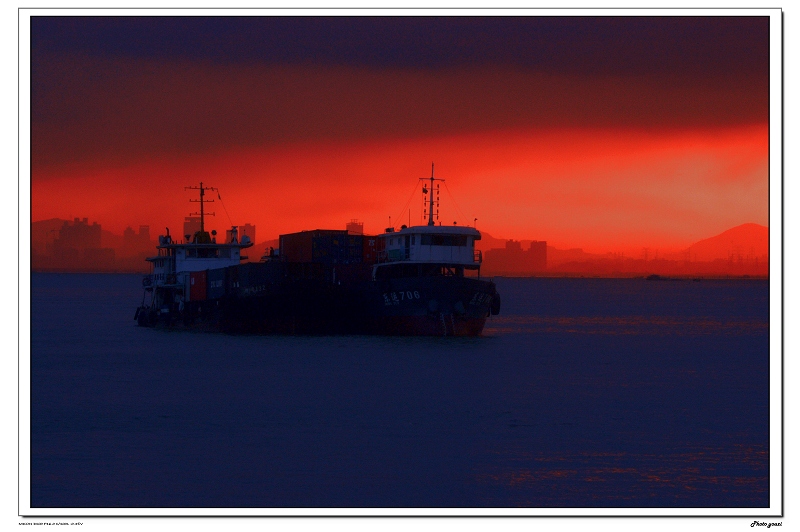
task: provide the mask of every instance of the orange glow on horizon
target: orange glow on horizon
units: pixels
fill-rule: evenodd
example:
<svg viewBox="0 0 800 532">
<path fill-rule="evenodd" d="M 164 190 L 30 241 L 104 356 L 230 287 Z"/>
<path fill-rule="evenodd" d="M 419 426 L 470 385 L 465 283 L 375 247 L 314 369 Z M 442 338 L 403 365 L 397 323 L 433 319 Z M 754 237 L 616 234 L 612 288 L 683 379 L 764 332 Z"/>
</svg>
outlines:
<svg viewBox="0 0 800 532">
<path fill-rule="evenodd" d="M 546 240 L 558 248 L 580 247 L 589 252 L 623 251 L 633 253 L 645 248 L 676 250 L 745 222 L 768 225 L 768 137 L 766 125 L 660 132 L 629 129 L 592 129 L 516 130 L 425 138 L 372 141 L 308 142 L 169 158 L 154 158 L 125 166 L 77 165 L 36 169 L 32 179 L 32 220 L 85 217 L 120 235 L 126 226 L 151 225 L 151 235 L 181 232 L 183 218 L 196 210 L 195 195 L 183 187 L 202 183 L 219 189 L 223 204 L 218 199 L 206 209 L 217 214 L 206 224 L 221 233 L 231 224 L 255 223 L 259 242 L 302 229 L 342 228 L 352 217 L 364 222 L 365 233 L 378 233 L 389 225 L 409 224 L 409 211 L 401 212 L 410 197 L 411 224 L 422 223 L 418 178 L 429 177 L 431 160 L 436 164 L 436 177 L 447 179 L 441 195 L 441 223 L 477 224 L 479 229 L 497 238 Z"/>
</svg>

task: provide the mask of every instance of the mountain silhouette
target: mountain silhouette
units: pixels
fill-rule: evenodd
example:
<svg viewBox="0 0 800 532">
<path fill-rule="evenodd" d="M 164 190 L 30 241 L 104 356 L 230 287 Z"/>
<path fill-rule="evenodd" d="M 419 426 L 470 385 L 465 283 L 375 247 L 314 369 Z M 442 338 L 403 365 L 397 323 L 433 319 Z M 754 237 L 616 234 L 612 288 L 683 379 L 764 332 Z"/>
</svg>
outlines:
<svg viewBox="0 0 800 532">
<path fill-rule="evenodd" d="M 746 223 L 727 230 L 720 234 L 694 243 L 686 251 L 690 261 L 710 261 L 717 260 L 767 258 L 769 253 L 769 228 L 755 223 Z"/>
</svg>

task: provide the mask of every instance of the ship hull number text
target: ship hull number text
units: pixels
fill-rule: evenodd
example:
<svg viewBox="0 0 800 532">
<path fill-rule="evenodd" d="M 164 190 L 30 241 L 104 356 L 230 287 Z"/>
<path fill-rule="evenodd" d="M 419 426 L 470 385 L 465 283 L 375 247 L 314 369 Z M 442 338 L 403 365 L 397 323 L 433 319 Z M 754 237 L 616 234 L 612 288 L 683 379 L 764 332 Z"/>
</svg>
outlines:
<svg viewBox="0 0 800 532">
<path fill-rule="evenodd" d="M 395 291 L 391 292 L 387 292 L 383 293 L 384 304 L 387 306 L 395 305 L 399 305 L 401 302 L 409 300 L 420 300 L 420 293 L 417 291 Z"/>
<path fill-rule="evenodd" d="M 487 304 L 491 302 L 492 296 L 489 294 L 476 292 L 470 302 L 470 305 L 476 305 Z"/>
</svg>

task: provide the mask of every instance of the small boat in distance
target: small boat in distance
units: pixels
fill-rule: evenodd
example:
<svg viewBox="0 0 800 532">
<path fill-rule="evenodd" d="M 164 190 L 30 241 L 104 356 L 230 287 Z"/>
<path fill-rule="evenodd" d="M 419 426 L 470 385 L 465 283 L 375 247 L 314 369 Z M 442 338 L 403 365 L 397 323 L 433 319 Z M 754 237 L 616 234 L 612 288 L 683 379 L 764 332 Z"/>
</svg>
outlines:
<svg viewBox="0 0 800 532">
<path fill-rule="evenodd" d="M 500 312 L 500 298 L 493 281 L 480 278 L 481 253 L 474 248 L 481 234 L 473 227 L 434 225 L 434 184 L 433 167 L 430 178 L 423 178 L 423 194 L 428 194 L 427 225 L 386 229 L 381 235 L 352 234 L 342 230 L 316 230 L 280 235 L 278 250 L 271 250 L 257 263 L 242 263 L 242 250 L 253 245 L 245 235 L 240 240 L 234 225 L 224 243 L 217 242 L 215 233 L 205 232 L 203 203 L 208 186 L 186 187 L 200 192 L 200 217 L 200 230 L 176 243 L 168 233 L 159 237 L 158 255 L 147 259 L 152 265 L 152 273 L 144 278 L 144 297 L 134 316 L 139 325 L 256 334 L 355 334 L 480 336 L 488 316 Z"/>
</svg>

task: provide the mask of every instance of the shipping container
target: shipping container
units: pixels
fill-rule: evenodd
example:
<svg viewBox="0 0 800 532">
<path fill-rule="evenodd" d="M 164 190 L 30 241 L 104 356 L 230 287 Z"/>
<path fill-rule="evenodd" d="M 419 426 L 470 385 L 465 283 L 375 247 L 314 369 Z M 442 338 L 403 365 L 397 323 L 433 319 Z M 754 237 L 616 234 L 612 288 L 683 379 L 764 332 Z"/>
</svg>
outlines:
<svg viewBox="0 0 800 532">
<path fill-rule="evenodd" d="M 279 236 L 279 251 L 282 260 L 290 262 L 310 262 L 312 257 L 312 244 L 313 232 L 309 231 L 283 235 Z"/>
<path fill-rule="evenodd" d="M 329 275 L 327 271 L 331 268 L 326 268 L 320 263 L 303 262 L 305 263 L 286 263 L 285 273 L 287 278 L 293 281 L 302 280 L 315 280 L 317 281 L 329 279 Z"/>
<path fill-rule="evenodd" d="M 349 286 L 361 284 L 370 280 L 372 266 L 365 263 L 353 263 L 351 264 L 339 264 L 332 267 L 332 273 L 331 278 L 334 284 Z"/>
<path fill-rule="evenodd" d="M 190 294 L 189 301 L 202 301 L 206 299 L 207 295 L 207 270 L 190 272 Z"/>
<path fill-rule="evenodd" d="M 290 262 L 311 262 L 315 260 L 314 250 L 324 245 L 323 240 L 332 236 L 346 236 L 347 232 L 340 230 L 322 230 L 318 229 L 311 231 L 304 231 L 290 234 L 280 235 L 279 239 L 280 247 L 280 254 L 283 260 Z M 322 239 L 317 241 L 315 245 L 315 239 Z"/>
<path fill-rule="evenodd" d="M 282 281 L 283 277 L 282 273 L 284 265 L 275 261 L 243 264 L 238 266 L 239 280 L 239 289 L 258 288 L 261 290 L 266 286 L 273 285 Z"/>
<path fill-rule="evenodd" d="M 238 293 L 239 278 L 238 274 L 240 265 L 238 266 L 232 266 L 227 268 L 227 272 L 225 281 L 226 287 L 226 295 L 230 296 L 235 295 Z"/>
<path fill-rule="evenodd" d="M 363 262 L 363 243 L 364 239 L 363 235 L 348 235 L 347 240 L 347 245 L 348 263 L 353 264 L 359 264 Z"/>
<path fill-rule="evenodd" d="M 208 299 L 219 299 L 226 295 L 226 279 L 228 268 L 221 268 L 219 269 L 211 269 L 207 271 L 207 295 Z"/>
<path fill-rule="evenodd" d="M 348 264 L 361 263 L 363 259 L 363 235 L 351 235 L 341 230 L 315 230 L 283 235 L 280 235 L 280 255 L 283 260 L 289 262 L 311 262 L 325 264 Z"/>
<path fill-rule="evenodd" d="M 384 240 L 375 236 L 363 235 L 362 261 L 367 264 L 374 264 L 377 260 L 379 252 L 383 250 Z"/>
<path fill-rule="evenodd" d="M 363 235 L 349 235 L 337 232 L 336 234 L 323 234 L 314 236 L 312 240 L 312 261 L 328 265 L 339 264 L 354 264 L 362 262 L 363 252 Z"/>
</svg>

